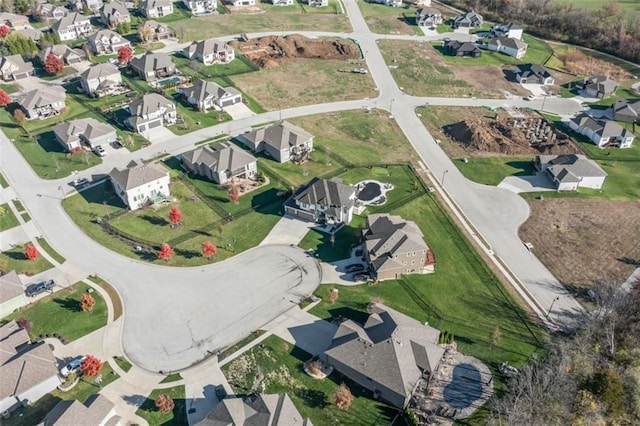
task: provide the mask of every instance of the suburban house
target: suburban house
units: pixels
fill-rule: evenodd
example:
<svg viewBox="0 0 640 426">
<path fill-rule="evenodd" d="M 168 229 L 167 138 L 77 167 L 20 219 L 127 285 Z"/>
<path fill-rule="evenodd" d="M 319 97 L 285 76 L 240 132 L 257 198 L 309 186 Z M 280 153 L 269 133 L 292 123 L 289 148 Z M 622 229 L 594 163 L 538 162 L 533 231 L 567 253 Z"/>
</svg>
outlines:
<svg viewBox="0 0 640 426">
<path fill-rule="evenodd" d="M 126 107 L 130 115 L 126 120 L 127 125 L 139 133 L 143 133 L 153 128 L 162 127 L 165 125 L 174 125 L 177 119 L 176 107 L 174 103 L 170 100 L 157 93 L 145 94 L 142 98 L 133 101 Z"/>
<path fill-rule="evenodd" d="M 576 132 L 586 136 L 597 146 L 601 148 L 615 147 L 624 148 L 631 148 L 635 135 L 614 121 L 595 119 L 585 114 L 581 114 L 569 121 L 569 127 Z"/>
<path fill-rule="evenodd" d="M 18 326 L 13 320 L 0 327 L 0 385 L 0 412 L 9 413 L 19 407 L 31 404 L 55 389 L 61 382 L 58 376 L 58 371 L 55 358 L 48 344 L 41 342 L 32 344 L 26 330 Z"/>
<path fill-rule="evenodd" d="M 118 426 L 122 424 L 120 417 L 116 414 L 115 405 L 106 397 L 100 394 L 93 394 L 84 404 L 77 400 L 60 400 L 54 407 L 44 418 L 41 423 L 42 426 L 92 425 L 101 426 Z"/>
<path fill-rule="evenodd" d="M 101 122 L 93 118 L 83 118 L 57 124 L 51 128 L 56 139 L 67 152 L 75 152 L 82 149 L 82 145 L 87 145 L 92 148 L 94 148 L 99 145 L 103 145 L 108 144 L 117 140 L 116 129 L 109 125 Z"/>
<path fill-rule="evenodd" d="M 140 208 L 168 198 L 170 195 L 169 186 L 170 180 L 169 173 L 162 165 L 151 163 L 146 164 L 131 161 L 125 169 L 114 168 L 109 174 L 115 192 L 128 207 L 132 211 Z"/>
<path fill-rule="evenodd" d="M 94 32 L 94 29 L 90 22 L 89 17 L 80 14 L 76 12 L 72 12 L 55 22 L 50 26 L 51 30 L 57 34 L 61 41 L 74 40 L 81 37 L 85 37 Z"/>
<path fill-rule="evenodd" d="M 78 9 L 81 10 L 85 7 L 90 10 L 93 14 L 96 14 L 100 9 L 103 5 L 103 0 L 82 0 L 79 4 L 80 8 Z"/>
<path fill-rule="evenodd" d="M 39 61 L 44 64 L 49 54 L 52 54 L 58 58 L 63 60 L 65 64 L 69 65 L 78 63 L 83 61 L 87 59 L 84 50 L 80 49 L 74 49 L 64 44 L 57 44 L 46 47 L 39 52 L 38 57 Z"/>
<path fill-rule="evenodd" d="M 20 80 L 32 76 L 34 72 L 33 66 L 31 62 L 25 62 L 20 54 L 15 55 L 5 56 L 0 57 L 0 74 L 3 80 L 7 81 L 12 80 Z"/>
<path fill-rule="evenodd" d="M 281 163 L 293 160 L 297 161 L 306 157 L 313 149 L 313 136 L 299 127 L 285 121 L 281 121 L 272 125 L 256 129 L 239 136 L 238 139 L 256 153 L 262 152 Z"/>
<path fill-rule="evenodd" d="M 142 0 L 139 5 L 138 9 L 142 15 L 148 18 L 158 18 L 162 17 L 167 16 L 173 13 L 173 2 L 170 0 Z"/>
<path fill-rule="evenodd" d="M 450 55 L 462 57 L 471 57 L 476 58 L 481 56 L 482 52 L 480 48 L 475 43 L 469 42 L 462 42 L 455 40 L 444 41 L 443 46 L 444 50 Z"/>
<path fill-rule="evenodd" d="M 375 276 L 379 280 L 396 279 L 405 274 L 424 274 L 434 272 L 435 262 L 435 256 L 423 239 L 423 233 L 414 222 L 404 220 L 399 216 L 394 216 L 386 214 L 370 214 L 367 218 L 367 227 L 363 232 L 363 248 L 365 258 Z"/>
<path fill-rule="evenodd" d="M 156 79 L 173 75 L 176 71 L 176 68 L 170 56 L 165 53 L 148 51 L 142 57 L 134 57 L 129 63 L 130 68 L 135 72 L 143 79 L 147 81 L 152 81 Z"/>
<path fill-rule="evenodd" d="M 62 18 L 68 14 L 69 10 L 63 7 L 51 4 L 52 3 L 39 3 L 33 10 L 32 15 L 34 19 L 38 21 L 42 21 L 57 20 Z"/>
<path fill-rule="evenodd" d="M 23 284 L 15 270 L 13 270 L 1 276 L 0 277 L 0 317 L 4 318 L 6 316 L 12 313 L 17 309 L 27 305 L 27 299 L 25 295 L 25 289 Z"/>
<path fill-rule="evenodd" d="M 197 422 L 194 426 L 216 426 L 220 425 L 249 426 L 274 426 L 278 425 L 287 426 L 313 426 L 312 422 L 302 416 L 286 393 L 279 394 L 253 394 L 245 396 L 222 399 L 201 421 Z"/>
<path fill-rule="evenodd" d="M 443 23 L 443 18 L 441 13 L 438 9 L 431 7 L 424 7 L 417 10 L 415 17 L 417 25 L 427 27 L 432 27 Z"/>
<path fill-rule="evenodd" d="M 491 29 L 491 34 L 496 37 L 501 37 L 514 38 L 522 41 L 523 35 L 523 28 L 518 25 L 514 23 L 504 23 L 495 25 Z"/>
<path fill-rule="evenodd" d="M 339 178 L 325 179 L 315 177 L 306 185 L 297 190 L 285 204 L 285 213 L 308 221 L 317 222 L 340 223 L 349 224 L 352 219 L 356 196 L 355 190 L 354 186 L 344 185 Z"/>
<path fill-rule="evenodd" d="M 255 6 L 256 3 L 255 0 L 228 0 L 228 4 L 229 4 L 233 7 L 242 7 Z"/>
<path fill-rule="evenodd" d="M 534 163 L 534 167 L 541 172 L 545 172 L 546 176 L 554 185 L 558 191 L 575 191 L 580 187 L 596 189 L 601 189 L 608 174 L 594 161 L 589 159 L 585 155 L 571 154 L 563 154 L 561 155 L 543 155 L 537 156 Z"/>
<path fill-rule="evenodd" d="M 65 100 L 66 96 L 65 90 L 60 86 L 49 86 L 38 89 L 35 89 L 25 93 L 17 99 L 18 104 L 25 114 L 28 119 L 44 119 L 60 113 L 66 106 Z"/>
<path fill-rule="evenodd" d="M 398 7 L 402 5 L 402 0 L 369 0 L 373 3 L 376 3 L 383 4 L 387 6 L 394 7 Z"/>
<path fill-rule="evenodd" d="M 93 95 L 99 97 L 105 96 L 111 94 L 123 85 L 121 73 L 115 65 L 108 63 L 101 63 L 90 67 L 80 74 L 81 89 L 89 95 Z"/>
<path fill-rule="evenodd" d="M 308 5 L 311 7 L 324 7 L 328 6 L 329 2 L 329 0 L 306 0 Z"/>
<path fill-rule="evenodd" d="M 192 14 L 212 13 L 212 12 L 216 11 L 217 7 L 217 0 L 182 0 L 182 2 L 187 9 L 191 11 Z"/>
<path fill-rule="evenodd" d="M 574 83 L 574 87 L 584 91 L 587 96 L 601 99 L 606 98 L 615 94 L 619 86 L 617 82 L 604 75 L 596 75 L 585 78 L 582 80 Z"/>
<path fill-rule="evenodd" d="M 225 64 L 230 62 L 235 59 L 235 53 L 233 48 L 225 42 L 214 39 L 207 39 L 200 41 L 195 41 L 181 51 L 184 56 L 190 59 L 194 59 L 200 61 L 205 65 L 209 65 L 219 63 Z"/>
<path fill-rule="evenodd" d="M 0 25 L 4 25 L 13 30 L 18 30 L 27 28 L 31 28 L 28 17 L 24 15 L 15 14 L 6 12 L 0 12 Z"/>
<path fill-rule="evenodd" d="M 331 344 L 324 354 L 325 361 L 341 374 L 374 393 L 374 399 L 381 399 L 398 408 L 404 408 L 408 403 L 420 379 L 429 377 L 436 371 L 445 351 L 443 347 L 436 345 L 441 332 L 380 303 L 370 303 L 368 307 L 369 317 L 363 326 L 352 320 L 347 320 L 341 323 L 336 331 Z"/>
<path fill-rule="evenodd" d="M 141 40 L 142 42 L 149 41 L 156 41 L 165 39 L 175 37 L 175 32 L 168 25 L 152 20 L 147 20 L 142 26 L 151 28 L 149 40 Z"/>
<path fill-rule="evenodd" d="M 480 27 L 483 23 L 483 17 L 479 14 L 472 11 L 471 12 L 463 13 L 457 17 L 453 18 L 453 29 L 464 28 L 475 28 Z"/>
<path fill-rule="evenodd" d="M 183 167 L 191 173 L 203 176 L 217 184 L 222 185 L 234 178 L 255 179 L 257 175 L 257 163 L 256 158 L 234 144 L 229 142 L 217 144 L 213 147 L 209 146 L 202 147 L 183 153 L 180 157 Z"/>
<path fill-rule="evenodd" d="M 121 35 L 109 29 L 102 29 L 91 35 L 87 39 L 92 52 L 97 55 L 106 54 L 115 54 L 122 47 L 128 47 L 133 51 L 131 44 L 128 40 Z"/>
<path fill-rule="evenodd" d="M 23 28 L 15 31 L 17 32 L 32 40 L 37 43 L 39 42 L 42 37 L 43 33 L 42 31 L 30 27 L 28 28 Z"/>
<path fill-rule="evenodd" d="M 514 69 L 516 81 L 522 84 L 529 84 L 552 85 L 554 84 L 554 78 L 543 66 L 536 64 L 523 64 L 516 66 L 515 71 Z"/>
<path fill-rule="evenodd" d="M 114 0 L 108 3 L 105 3 L 100 12 L 101 21 L 108 27 L 112 28 L 120 24 L 127 23 L 131 23 L 131 16 L 126 6 L 122 3 L 116 0 Z"/>
<path fill-rule="evenodd" d="M 624 99 L 618 98 L 614 103 L 611 108 L 612 115 L 614 120 L 626 122 L 631 123 L 640 123 L 640 99 Z"/>
<path fill-rule="evenodd" d="M 510 38 L 503 36 L 499 36 L 492 38 L 485 44 L 480 45 L 490 50 L 505 54 L 519 59 L 524 57 L 527 53 L 528 45 L 519 39 L 515 38 Z"/>
<path fill-rule="evenodd" d="M 214 82 L 198 79 L 192 85 L 180 87 L 177 90 L 193 108 L 202 111 L 206 111 L 210 109 L 218 107 L 220 109 L 242 102 L 242 97 L 241 93 L 232 87 L 223 88 Z"/>
<path fill-rule="evenodd" d="M 292 0 L 271 0 L 272 4 L 275 6 L 289 6 L 294 4 L 294 1 Z"/>
</svg>

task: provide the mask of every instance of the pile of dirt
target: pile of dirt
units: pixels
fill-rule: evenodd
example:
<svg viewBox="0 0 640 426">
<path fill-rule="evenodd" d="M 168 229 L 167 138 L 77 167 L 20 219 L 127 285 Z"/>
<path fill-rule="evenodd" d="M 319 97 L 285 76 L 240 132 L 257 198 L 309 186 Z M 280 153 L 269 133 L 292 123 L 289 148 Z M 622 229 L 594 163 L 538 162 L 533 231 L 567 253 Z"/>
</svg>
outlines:
<svg viewBox="0 0 640 426">
<path fill-rule="evenodd" d="M 595 75 L 604 75 L 616 81 L 622 81 L 631 78 L 631 74 L 623 69 L 606 61 L 600 60 L 587 55 L 581 51 L 576 49 L 570 49 L 563 53 L 557 56 L 562 60 L 564 68 L 569 72 L 576 75 L 592 76 Z"/>
<path fill-rule="evenodd" d="M 497 119 L 477 118 L 473 119 L 469 118 L 443 127 L 444 132 L 450 137 L 462 145 L 467 151 L 476 152 L 498 153 L 503 155 L 518 156 L 546 154 L 582 153 L 580 149 L 574 145 L 566 135 L 556 130 L 553 125 L 540 118 L 506 119 L 508 120 Z"/>
<path fill-rule="evenodd" d="M 296 34 L 285 36 L 270 36 L 244 41 L 236 41 L 229 43 L 235 48 L 240 50 L 244 56 L 261 68 L 270 69 L 278 67 L 280 63 L 297 59 L 297 58 L 316 59 L 352 60 L 361 58 L 359 47 L 352 41 L 338 38 L 328 38 L 312 39 Z"/>
</svg>

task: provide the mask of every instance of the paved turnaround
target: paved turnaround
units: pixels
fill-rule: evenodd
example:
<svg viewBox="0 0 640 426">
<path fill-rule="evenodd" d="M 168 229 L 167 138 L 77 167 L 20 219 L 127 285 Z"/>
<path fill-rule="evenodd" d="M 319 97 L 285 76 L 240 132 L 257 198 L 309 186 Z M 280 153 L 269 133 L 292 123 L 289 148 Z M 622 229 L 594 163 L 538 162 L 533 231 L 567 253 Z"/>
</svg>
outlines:
<svg viewBox="0 0 640 426">
<path fill-rule="evenodd" d="M 295 248 L 286 246 L 267 246 L 253 249 L 223 263 L 197 268 L 174 268 L 152 265 L 122 256 L 99 245 L 80 231 L 61 208 L 60 199 L 71 178 L 47 181 L 38 178 L 4 134 L 0 132 L 0 165 L 15 192 L 22 200 L 34 222 L 53 247 L 78 267 L 88 272 L 101 275 L 115 286 L 122 296 L 125 308 L 125 324 L 122 338 L 124 350 L 133 362 L 150 371 L 183 369 L 200 360 L 220 347 L 231 343 L 276 317 L 299 298 L 311 292 L 320 280 L 320 273 L 314 261 Z M 414 97 L 404 94 L 396 84 L 376 44 L 377 39 L 388 38 L 428 41 L 429 37 L 409 36 L 381 36 L 370 32 L 354 0 L 345 0 L 345 4 L 355 32 L 347 34 L 303 33 L 310 36 L 327 35 L 349 37 L 357 40 L 365 54 L 368 67 L 380 93 L 379 98 L 313 105 L 272 112 L 224 123 L 160 142 L 128 155 L 121 153 L 103 158 L 103 163 L 75 176 L 93 178 L 105 174 L 114 166 L 124 167 L 131 159 L 152 158 L 162 153 L 176 154 L 192 148 L 194 143 L 225 133 L 234 135 L 264 122 L 306 115 L 375 107 L 389 110 L 436 180 L 440 182 L 466 218 L 490 245 L 491 249 L 526 287 L 529 302 L 542 317 L 553 304 L 551 318 L 562 326 L 571 327 L 584 311 L 546 268 L 524 246 L 517 234 L 518 227 L 529 215 L 528 205 L 522 198 L 504 189 L 476 184 L 467 180 L 436 143 L 415 114 L 414 107 L 428 105 L 541 107 L 541 101 Z M 544 109 L 564 115 L 574 115 L 582 107 L 571 99 L 548 98 Z"/>
</svg>

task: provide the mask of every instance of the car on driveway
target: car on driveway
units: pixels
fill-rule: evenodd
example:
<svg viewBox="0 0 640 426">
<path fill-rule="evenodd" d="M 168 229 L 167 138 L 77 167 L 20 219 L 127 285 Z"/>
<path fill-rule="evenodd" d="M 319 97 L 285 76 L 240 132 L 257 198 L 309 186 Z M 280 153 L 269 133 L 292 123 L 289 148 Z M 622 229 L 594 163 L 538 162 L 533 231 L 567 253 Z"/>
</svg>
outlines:
<svg viewBox="0 0 640 426">
<path fill-rule="evenodd" d="M 83 361 L 86 359 L 86 356 L 78 356 L 65 365 L 60 371 L 60 374 L 64 377 L 68 377 L 70 373 L 75 373 L 79 371 Z"/>
<path fill-rule="evenodd" d="M 359 281 L 365 281 L 369 279 L 370 278 L 370 274 L 365 272 L 363 273 L 361 273 L 354 275 L 354 280 Z"/>
<path fill-rule="evenodd" d="M 106 151 L 104 149 L 101 145 L 98 145 L 94 147 L 94 151 L 98 156 L 103 157 L 106 155 Z"/>
<path fill-rule="evenodd" d="M 25 294 L 29 297 L 34 297 L 42 293 L 47 291 L 53 294 L 53 287 L 55 287 L 55 281 L 51 279 L 49 280 L 41 281 L 41 282 L 29 285 L 25 290 Z"/>
<path fill-rule="evenodd" d="M 365 266 L 361 264 L 350 264 L 345 267 L 346 272 L 351 273 L 362 271 L 365 269 Z"/>
<path fill-rule="evenodd" d="M 76 188 L 78 188 L 86 185 L 90 182 L 85 178 L 78 178 L 73 181 L 73 186 Z"/>
</svg>

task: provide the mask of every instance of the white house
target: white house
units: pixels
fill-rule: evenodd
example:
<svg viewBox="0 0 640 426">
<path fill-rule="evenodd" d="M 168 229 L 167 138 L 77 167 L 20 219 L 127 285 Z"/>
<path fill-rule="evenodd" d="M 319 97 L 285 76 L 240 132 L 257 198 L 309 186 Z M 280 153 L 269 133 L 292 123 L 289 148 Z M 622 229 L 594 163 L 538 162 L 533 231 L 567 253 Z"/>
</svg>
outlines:
<svg viewBox="0 0 640 426">
<path fill-rule="evenodd" d="M 115 192 L 128 207 L 132 211 L 161 200 L 167 199 L 170 195 L 169 186 L 170 180 L 169 173 L 162 165 L 151 163 L 145 164 L 132 161 L 123 169 L 114 168 L 109 174 Z"/>
<path fill-rule="evenodd" d="M 228 0 L 228 2 L 231 6 L 236 7 L 244 7 L 255 6 L 256 2 L 255 0 Z"/>
<path fill-rule="evenodd" d="M 35 19 L 41 21 L 45 21 L 61 19 L 69 13 L 69 9 L 48 3 L 39 3 L 33 10 L 32 15 Z"/>
<path fill-rule="evenodd" d="M 219 63 L 225 64 L 235 60 L 235 53 L 233 48 L 225 42 L 215 39 L 206 39 L 201 41 L 195 41 L 186 47 L 181 51 L 182 55 L 190 59 L 194 59 L 200 61 L 205 65 L 209 65 Z"/>
<path fill-rule="evenodd" d="M 3 318 L 13 312 L 17 309 L 27 305 L 27 299 L 25 295 L 25 289 L 23 284 L 18 275 L 15 271 L 10 271 L 0 277 L 0 318 Z"/>
<path fill-rule="evenodd" d="M 272 158 L 281 163 L 300 160 L 306 157 L 313 149 L 313 136 L 299 127 L 285 121 L 282 121 L 265 127 L 259 128 L 238 136 L 239 140 L 253 151 L 257 153 L 263 152 Z"/>
<path fill-rule="evenodd" d="M 182 2 L 186 8 L 190 10 L 192 14 L 196 14 L 211 13 L 217 10 L 217 0 L 182 0 Z"/>
<path fill-rule="evenodd" d="M 122 86 L 122 77 L 120 71 L 115 65 L 108 63 L 100 63 L 102 64 L 97 64 L 85 70 L 80 76 L 81 87 L 86 94 L 91 95 L 95 95 L 99 97 L 110 94 L 114 88 Z"/>
<path fill-rule="evenodd" d="M 235 178 L 250 179 L 255 179 L 257 175 L 257 163 L 256 158 L 234 144 L 229 142 L 218 144 L 212 147 L 210 146 L 200 147 L 182 154 L 180 157 L 183 167 L 192 173 L 203 176 L 217 184 L 223 185 Z"/>
<path fill-rule="evenodd" d="M 523 35 L 523 29 L 519 25 L 512 23 L 504 23 L 502 24 L 494 25 L 491 29 L 491 33 L 495 36 L 503 36 L 509 38 L 514 38 L 522 41 Z"/>
<path fill-rule="evenodd" d="M 605 181 L 607 174 L 597 163 L 583 155 L 571 154 L 564 154 L 560 155 L 541 155 L 537 157 L 534 163 L 535 168 L 539 171 L 544 172 L 549 179 L 559 191 L 576 191 L 579 187 L 595 189 L 601 189 Z"/>
<path fill-rule="evenodd" d="M 173 2 L 170 0 L 144 0 L 140 2 L 138 9 L 142 15 L 148 18 L 158 18 L 162 17 L 167 16 L 173 13 Z"/>
<path fill-rule="evenodd" d="M 294 1 L 292 0 L 271 0 L 272 4 L 275 6 L 289 6 L 294 4 Z"/>
<path fill-rule="evenodd" d="M 569 127 L 576 132 L 586 136 L 597 146 L 601 148 L 615 147 L 624 148 L 631 148 L 635 135 L 614 121 L 608 120 L 603 120 L 595 119 L 585 114 L 582 114 L 569 121 Z"/>
<path fill-rule="evenodd" d="M 170 100 L 157 93 L 145 94 L 142 98 L 133 101 L 126 107 L 130 115 L 126 120 L 128 126 L 142 134 L 151 129 L 168 125 L 175 124 L 177 118 L 176 107 L 174 103 Z"/>
<path fill-rule="evenodd" d="M 19 407 L 34 403 L 48 393 L 54 390 L 61 382 L 58 376 L 58 371 L 55 358 L 48 344 L 41 342 L 32 344 L 26 330 L 19 327 L 13 320 L 0 327 L 0 387 L 0 412 L 9 413 Z"/>
<path fill-rule="evenodd" d="M 343 184 L 340 179 L 336 178 L 329 180 L 315 177 L 309 183 L 298 190 L 285 204 L 285 213 L 306 220 L 316 222 L 339 223 L 349 224 L 352 219 L 356 196 L 356 192 L 355 187 Z"/>
<path fill-rule="evenodd" d="M 311 7 L 324 7 L 328 6 L 329 2 L 329 0 L 306 0 L 308 5 Z"/>
<path fill-rule="evenodd" d="M 177 89 L 178 93 L 182 94 L 189 104 L 193 106 L 196 110 L 205 111 L 217 107 L 220 109 L 242 102 L 242 96 L 239 91 L 232 87 L 223 88 L 214 82 L 197 79 L 192 86 L 184 86 Z"/>
<path fill-rule="evenodd" d="M 479 14 L 472 11 L 470 12 L 464 13 L 453 19 L 453 28 L 456 29 L 460 28 L 467 29 L 476 28 L 482 26 L 483 22 L 483 17 Z"/>
<path fill-rule="evenodd" d="M 121 47 L 128 47 L 133 51 L 131 44 L 128 40 L 121 35 L 109 29 L 104 29 L 96 32 L 87 38 L 90 47 L 94 54 L 98 55 L 105 54 L 116 54 Z"/>
<path fill-rule="evenodd" d="M 398 7 L 402 6 L 402 0 L 371 0 L 372 3 L 384 4 L 384 5 L 392 7 Z"/>
<path fill-rule="evenodd" d="M 80 14 L 76 12 L 73 12 L 56 21 L 51 25 L 51 29 L 57 34 L 61 41 L 74 40 L 78 38 L 85 37 L 94 32 L 94 29 L 90 22 L 89 17 Z"/>
<path fill-rule="evenodd" d="M 108 144 L 117 140 L 116 129 L 109 125 L 101 122 L 93 118 L 83 118 L 60 123 L 51 128 L 57 140 L 66 151 L 73 152 L 80 150 L 84 144 L 92 148 L 101 145 Z"/>
<path fill-rule="evenodd" d="M 492 51 L 494 51 L 508 55 L 519 59 L 525 57 L 528 47 L 528 45 L 524 42 L 515 38 L 509 38 L 502 36 L 491 38 L 486 44 L 481 44 L 480 46 Z"/>
<path fill-rule="evenodd" d="M 415 17 L 417 25 L 420 26 L 431 27 L 442 24 L 443 20 L 442 14 L 438 9 L 431 7 L 424 7 L 417 10 Z"/>
<path fill-rule="evenodd" d="M 0 75 L 2 79 L 6 81 L 13 80 L 20 80 L 33 75 L 34 71 L 32 63 L 24 61 L 21 55 L 10 55 L 0 57 Z"/>
</svg>

